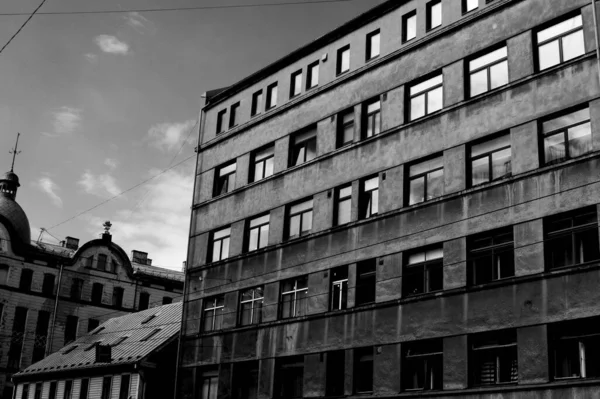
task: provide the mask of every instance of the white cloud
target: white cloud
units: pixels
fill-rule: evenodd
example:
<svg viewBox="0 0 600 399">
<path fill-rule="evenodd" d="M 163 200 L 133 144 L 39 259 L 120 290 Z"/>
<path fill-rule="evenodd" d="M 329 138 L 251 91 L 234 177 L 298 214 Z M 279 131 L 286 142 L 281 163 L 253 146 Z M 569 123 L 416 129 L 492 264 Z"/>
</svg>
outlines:
<svg viewBox="0 0 600 399">
<path fill-rule="evenodd" d="M 153 265 L 170 268 L 176 270 L 181 270 L 182 263 L 186 258 L 193 186 L 193 168 L 187 172 L 179 172 L 175 169 L 169 171 L 154 180 L 152 180 L 139 191 L 139 197 L 128 200 L 128 207 L 119 211 L 109 219 L 114 224 L 111 230 L 114 242 L 121 246 L 128 253 L 135 249 L 149 253 L 149 258 L 153 259 Z M 88 231 L 92 234 L 96 234 L 104 221 L 109 217 L 105 215 L 88 217 L 89 226 Z M 158 174 L 159 170 L 151 170 L 150 176 Z M 140 202 L 141 197 L 145 199 Z"/>
<path fill-rule="evenodd" d="M 93 53 L 88 53 L 84 55 L 89 62 L 93 63 L 97 62 L 98 55 Z"/>
<path fill-rule="evenodd" d="M 113 170 L 117 168 L 119 163 L 118 162 L 116 159 L 110 158 L 106 158 L 104 162 L 104 163 L 109 169 Z"/>
<path fill-rule="evenodd" d="M 195 127 L 197 121 L 191 120 L 179 123 L 167 123 L 157 124 L 151 127 L 148 132 L 148 137 L 152 145 L 162 150 L 173 151 L 171 150 L 178 149 L 183 143 L 183 141 L 187 139 L 189 143 L 194 143 L 196 139 L 196 135 L 193 133 L 190 134 L 190 130 Z"/>
<path fill-rule="evenodd" d="M 128 54 L 129 50 L 129 45 L 126 43 L 121 41 L 114 36 L 110 35 L 100 35 L 95 38 L 96 43 L 100 48 L 104 52 L 114 54 Z"/>
<path fill-rule="evenodd" d="M 37 187 L 42 191 L 46 193 L 50 198 L 53 204 L 57 207 L 62 208 L 63 202 L 57 193 L 59 189 L 58 185 L 49 177 L 41 177 L 37 182 Z"/>
<path fill-rule="evenodd" d="M 52 112 L 52 123 L 54 131 L 52 132 L 44 132 L 41 134 L 51 137 L 57 137 L 63 135 L 70 134 L 76 131 L 80 127 L 82 120 L 82 110 L 74 107 L 63 106 L 56 111 Z"/>
<path fill-rule="evenodd" d="M 131 12 L 123 16 L 126 21 L 126 23 L 137 31 L 143 33 L 142 29 L 152 22 L 137 12 Z"/>
<path fill-rule="evenodd" d="M 95 175 L 88 170 L 86 170 L 77 183 L 86 193 L 106 198 L 107 197 L 112 197 L 117 195 L 122 191 L 119 187 L 114 177 L 109 174 L 105 174 Z"/>
</svg>

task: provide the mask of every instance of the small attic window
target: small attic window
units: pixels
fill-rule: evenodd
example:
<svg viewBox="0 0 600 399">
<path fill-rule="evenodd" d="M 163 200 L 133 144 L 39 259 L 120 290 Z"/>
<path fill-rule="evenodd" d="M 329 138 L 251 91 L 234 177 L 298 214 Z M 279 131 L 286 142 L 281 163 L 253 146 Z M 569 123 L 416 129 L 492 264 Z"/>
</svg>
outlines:
<svg viewBox="0 0 600 399">
<path fill-rule="evenodd" d="M 65 350 L 62 354 L 65 355 L 72 352 L 74 350 L 78 347 L 78 345 L 74 345 L 70 347 Z"/>
<path fill-rule="evenodd" d="M 96 335 L 105 329 L 105 327 L 101 326 L 99 327 L 90 334 L 95 335 Z"/>
<path fill-rule="evenodd" d="M 153 314 L 149 316 L 140 323 L 142 324 L 146 324 L 153 320 L 155 318 L 159 315 L 160 315 L 160 311 L 159 313 Z"/>
<path fill-rule="evenodd" d="M 147 341 L 154 336 L 159 332 L 162 330 L 160 329 L 155 329 L 152 331 L 139 341 L 142 342 Z"/>
<path fill-rule="evenodd" d="M 124 341 L 129 337 L 127 336 L 122 336 L 124 337 L 120 337 L 111 344 L 111 347 L 115 347 L 122 343 Z"/>
<path fill-rule="evenodd" d="M 103 341 L 101 340 L 97 341 L 96 341 L 89 345 L 85 350 L 86 351 L 92 350 L 93 349 Z"/>
</svg>

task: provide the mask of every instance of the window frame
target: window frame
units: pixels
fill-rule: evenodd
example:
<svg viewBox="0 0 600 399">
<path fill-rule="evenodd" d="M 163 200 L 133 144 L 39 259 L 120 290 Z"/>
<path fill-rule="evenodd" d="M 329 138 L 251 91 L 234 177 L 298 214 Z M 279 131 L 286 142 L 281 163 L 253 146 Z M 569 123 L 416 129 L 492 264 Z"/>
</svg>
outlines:
<svg viewBox="0 0 600 399">
<path fill-rule="evenodd" d="M 475 6 L 471 8 L 469 8 L 469 4 L 471 0 L 462 0 L 462 15 L 465 15 L 471 13 L 475 11 L 479 8 L 478 0 L 472 0 L 475 2 Z"/>
<path fill-rule="evenodd" d="M 82 294 L 84 282 L 84 280 L 79 278 L 73 278 L 71 282 L 70 293 L 70 299 L 76 300 L 80 301 L 82 298 Z"/>
<path fill-rule="evenodd" d="M 218 110 L 217 117 L 216 134 L 218 135 L 223 133 L 227 131 L 226 126 L 226 119 L 227 109 L 223 109 L 219 111 Z"/>
<path fill-rule="evenodd" d="M 304 70 L 300 69 L 291 74 L 290 77 L 290 89 L 289 98 L 291 99 L 297 97 L 302 94 L 303 75 L 303 71 Z"/>
<path fill-rule="evenodd" d="M 431 0 L 426 5 L 426 32 L 429 32 L 438 28 L 443 25 L 443 11 L 442 0 Z M 439 24 L 433 26 L 433 8 L 438 5 L 439 3 L 440 11 L 439 9 L 440 17 L 439 15 L 440 20 Z"/>
<path fill-rule="evenodd" d="M 374 363 L 375 351 L 373 346 L 368 347 L 354 348 L 354 363 L 353 367 L 354 371 L 353 376 L 353 394 L 366 394 L 374 392 Z M 361 363 L 370 363 L 371 376 L 370 377 L 364 373 L 366 366 L 362 366 Z M 367 378 L 367 382 L 370 387 L 370 389 L 365 390 L 358 386 L 366 382 L 360 380 L 362 378 Z"/>
<path fill-rule="evenodd" d="M 202 333 L 206 333 L 215 331 L 219 331 L 223 329 L 223 321 L 225 306 L 225 300 L 224 295 L 217 295 L 211 297 L 205 298 L 203 302 L 202 313 L 202 318 L 201 329 Z M 207 328 L 207 314 L 212 311 L 212 324 L 208 330 Z M 217 324 L 217 317 L 220 320 Z"/>
<path fill-rule="evenodd" d="M 266 98 L 265 111 L 269 111 L 277 106 L 278 98 L 278 82 L 274 82 L 267 86 L 266 93 Z"/>
<path fill-rule="evenodd" d="M 289 167 L 299 166 L 311 161 L 317 157 L 317 131 L 316 126 L 311 126 L 293 134 L 291 139 Z M 310 157 L 309 153 L 310 153 L 309 149 L 314 142 L 314 156 Z M 303 154 L 302 161 L 298 162 L 297 161 L 300 157 L 300 153 L 303 149 Z"/>
<path fill-rule="evenodd" d="M 252 252 L 257 251 L 266 247 L 269 245 L 270 214 L 271 213 L 267 213 L 262 215 L 254 217 L 248 220 L 248 224 L 246 242 L 246 252 Z M 256 248 L 253 249 L 250 247 L 252 234 L 254 230 L 258 230 L 256 244 L 257 242 Z M 261 246 L 262 229 L 266 226 L 267 233 L 266 242 Z M 256 221 L 267 217 L 266 220 L 254 226 L 251 224 Z"/>
<path fill-rule="evenodd" d="M 22 268 L 21 271 L 19 283 L 19 290 L 21 291 L 30 292 L 31 290 L 33 279 L 34 272 L 32 269 L 26 268 Z"/>
<path fill-rule="evenodd" d="M 251 288 L 240 291 L 240 300 L 238 322 L 238 326 L 246 326 L 250 325 L 259 324 L 262 322 L 262 312 L 264 304 L 264 286 L 260 286 L 258 287 Z M 243 323 L 244 315 L 244 304 L 250 304 L 250 323 Z M 251 291 L 252 295 L 251 299 L 243 300 L 244 297 L 243 294 Z M 262 296 L 255 296 L 257 290 L 261 290 Z"/>
<path fill-rule="evenodd" d="M 589 125 L 589 133 L 590 147 L 592 144 L 592 137 L 593 133 L 591 123 L 591 110 L 589 105 L 587 102 L 584 106 L 573 107 L 545 118 L 539 120 L 539 130 L 541 137 L 540 144 L 539 142 L 540 150 L 541 164 L 545 166 L 558 164 L 587 155 L 591 152 L 593 152 L 593 148 L 589 151 L 575 157 L 571 156 L 571 147 L 569 141 L 569 130 L 587 124 Z M 546 146 L 546 139 L 550 137 L 559 135 L 562 134 L 564 147 L 565 147 L 565 156 L 559 159 L 555 159 L 551 161 L 547 161 Z M 554 129 L 547 132 L 544 131 L 544 124 L 548 122 L 586 110 L 588 111 L 588 119 L 569 125 Z"/>
<path fill-rule="evenodd" d="M 416 121 L 441 111 L 445 108 L 444 89 L 444 77 L 442 72 L 437 72 L 427 76 L 427 77 L 420 79 L 409 84 L 407 92 L 408 99 L 407 104 L 407 111 L 408 115 L 407 120 L 410 122 Z M 438 89 L 441 88 L 441 108 L 433 111 L 429 111 L 429 99 L 430 93 Z M 421 96 L 424 95 L 424 115 L 413 118 L 412 116 L 413 104 L 413 99 Z M 438 79 L 441 78 L 441 82 L 427 87 L 414 94 L 412 93 L 411 89 L 424 83 Z"/>
<path fill-rule="evenodd" d="M 374 175 L 361 180 L 360 184 L 359 205 L 359 220 L 364 220 L 373 217 L 377 216 L 379 213 L 379 190 L 380 180 L 379 175 Z M 368 183 L 373 181 L 376 180 L 376 186 L 372 188 L 368 189 L 366 187 Z M 377 211 L 373 212 L 374 204 Z"/>
<path fill-rule="evenodd" d="M 54 294 L 55 283 L 56 277 L 54 274 L 50 273 L 44 273 L 44 275 L 42 287 L 42 293 L 50 296 Z"/>
<path fill-rule="evenodd" d="M 430 199 L 427 198 L 428 187 L 429 183 L 428 175 L 432 173 L 437 171 L 442 170 L 442 179 L 445 171 L 445 168 L 443 154 L 439 154 L 441 155 L 436 155 L 423 159 L 417 161 L 413 163 L 409 164 L 407 172 L 406 201 L 406 206 L 412 206 L 428 202 L 434 200 L 443 196 L 445 187 L 442 183 L 442 194 L 438 197 L 433 197 Z M 410 203 L 411 185 L 412 181 L 420 178 L 424 178 L 423 189 L 423 201 L 416 202 L 412 204 Z M 414 176 L 410 176 L 410 169 L 414 166 L 437 159 L 437 158 L 441 158 L 441 166 L 433 169 L 429 169 Z"/>
<path fill-rule="evenodd" d="M 369 62 L 381 56 L 381 31 L 379 28 L 371 32 L 366 35 L 366 47 L 365 62 Z M 379 37 L 379 41 L 377 43 L 376 50 L 376 54 L 372 54 L 374 49 L 374 41 L 375 37 Z"/>
<path fill-rule="evenodd" d="M 297 355 L 293 356 L 289 356 L 276 358 L 275 365 L 275 377 L 274 379 L 276 387 L 273 393 L 273 397 L 279 399 L 300 399 L 304 397 L 303 381 L 304 379 L 304 361 L 302 355 Z M 292 396 L 297 383 L 300 387 L 302 392 L 299 392 L 300 397 L 296 395 Z M 302 376 L 298 376 L 300 369 Z"/>
<path fill-rule="evenodd" d="M 443 244 L 437 244 L 429 246 L 418 248 L 407 252 L 404 263 L 402 293 L 402 297 L 409 297 L 439 292 L 443 291 L 444 287 L 443 280 L 443 271 L 444 253 Z M 408 277 L 410 274 L 417 275 L 422 275 L 422 292 L 408 292 Z M 432 289 L 431 284 L 432 279 L 430 277 L 433 271 L 440 273 L 441 288 L 437 289 Z M 422 253 L 424 261 L 410 263 L 410 257 L 414 255 L 421 255 Z M 427 254 L 436 254 L 441 253 L 441 256 L 428 259 Z"/>
<path fill-rule="evenodd" d="M 334 215 L 333 226 L 341 226 L 352 222 L 352 183 L 335 188 L 334 207 Z M 349 209 L 348 222 L 340 223 L 340 205 L 349 200 Z M 343 191 L 348 189 L 350 190 L 349 194 L 342 196 Z"/>
<path fill-rule="evenodd" d="M 312 231 L 314 212 L 314 199 L 313 197 L 295 203 L 288 206 L 287 212 L 286 223 L 287 223 L 286 230 L 286 236 L 288 240 L 298 238 L 311 233 Z M 299 229 L 298 235 L 291 235 L 292 218 L 296 216 L 300 216 Z M 311 223 L 310 221 L 311 229 L 303 232 L 302 228 L 304 220 L 304 214 L 308 214 L 306 213 L 310 213 Z M 292 208 L 299 205 L 304 204 L 310 202 L 310 209 L 304 209 L 292 213 Z"/>
<path fill-rule="evenodd" d="M 298 306 L 308 307 L 306 294 L 308 291 L 308 275 L 304 275 L 282 281 L 279 304 L 280 305 L 279 318 L 281 320 L 294 318 L 306 315 L 306 313 L 299 314 Z M 289 315 L 284 315 L 284 305 L 286 296 L 290 296 L 293 300 L 290 300 L 290 311 Z M 284 287 L 285 283 L 291 282 L 293 281 L 292 289 L 288 291 L 284 291 Z M 299 283 L 305 283 L 305 287 L 298 288 Z M 299 293 L 304 293 L 304 296 L 299 297 Z"/>
<path fill-rule="evenodd" d="M 215 169 L 215 175 L 213 189 L 213 198 L 225 195 L 235 190 L 236 179 L 237 169 L 237 160 L 234 160 L 221 165 Z M 233 165 L 233 169 L 224 174 L 222 174 L 224 170 L 232 167 Z"/>
<path fill-rule="evenodd" d="M 474 286 L 491 283 L 505 279 L 515 277 L 515 263 L 514 254 L 515 246 L 513 226 L 511 225 L 483 232 L 468 237 L 467 242 L 467 251 L 468 277 L 467 275 L 468 286 Z M 488 281 L 477 281 L 477 270 L 474 261 L 491 255 L 493 269 L 491 274 L 492 279 Z M 497 262 L 497 255 L 511 252 L 512 265 L 508 267 L 512 268 L 512 275 L 501 276 L 501 266 Z M 491 239 L 491 245 L 478 247 L 475 242 L 484 239 Z M 502 237 L 511 235 L 511 241 L 503 241 Z"/>
<path fill-rule="evenodd" d="M 417 10 L 415 9 L 406 13 L 402 17 L 402 44 L 407 43 L 417 38 Z M 414 35 L 409 38 L 408 22 L 414 18 Z"/>
<path fill-rule="evenodd" d="M 504 42 L 487 49 L 467 59 L 465 63 L 466 73 L 468 77 L 466 81 L 466 98 L 475 98 L 482 95 L 510 84 L 510 71 L 508 63 L 508 45 Z M 507 81 L 506 83 L 492 88 L 492 68 L 503 63 L 506 63 L 506 71 Z M 472 76 L 485 70 L 486 72 L 486 90 L 480 93 L 472 94 L 473 85 L 472 80 Z M 471 63 L 476 61 L 502 49 L 506 49 L 506 55 L 475 68 L 471 68 Z"/>
<path fill-rule="evenodd" d="M 213 263 L 221 261 L 229 258 L 230 247 L 231 243 L 231 226 L 227 227 L 221 228 L 210 233 L 210 244 L 208 254 L 209 254 L 208 263 Z M 219 243 L 219 254 L 218 259 L 215 260 L 215 254 L 214 249 L 217 242 Z M 227 240 L 227 252 L 225 255 L 223 252 L 225 247 L 223 244 Z M 216 238 L 215 239 L 215 235 L 221 234 L 220 233 L 224 234 Z"/>
<path fill-rule="evenodd" d="M 308 91 L 315 88 L 319 85 L 320 64 L 320 60 L 316 60 L 307 66 L 306 81 L 306 85 L 305 90 Z M 313 84 L 313 80 L 317 81 Z"/>
<path fill-rule="evenodd" d="M 376 302 L 377 297 L 376 293 L 377 277 L 377 258 L 372 258 L 358 262 L 356 268 L 355 307 L 372 304 Z M 369 296 L 365 295 L 369 293 Z"/>
<path fill-rule="evenodd" d="M 350 54 L 351 47 L 349 43 L 337 50 L 336 57 L 336 77 L 344 74 L 349 72 L 351 68 L 351 52 Z M 344 55 L 347 51 L 348 65 L 346 69 L 343 69 Z"/>
<path fill-rule="evenodd" d="M 241 103 L 239 101 L 231 105 L 230 109 L 229 120 L 229 129 L 231 129 L 239 125 L 238 116 L 238 112 L 240 108 Z"/>
<path fill-rule="evenodd" d="M 380 134 L 382 130 L 382 102 L 380 96 L 367 101 L 363 105 L 363 139 L 367 139 L 376 136 Z M 369 108 L 377 104 L 377 108 L 373 111 L 369 112 Z"/>
<path fill-rule="evenodd" d="M 90 302 L 97 305 L 102 304 L 102 300 L 104 292 L 104 285 L 100 283 L 96 282 L 95 281 L 92 285 L 92 290 L 90 298 Z"/>
<path fill-rule="evenodd" d="M 509 178 L 512 176 L 512 160 L 513 156 L 512 149 L 512 144 L 510 132 L 505 132 L 476 141 L 469 145 L 468 181 L 470 187 L 475 187 L 501 180 Z M 493 154 L 510 149 L 510 172 L 504 175 L 497 177 L 494 176 L 493 161 Z M 476 160 L 487 158 L 488 172 L 489 180 L 481 183 L 474 183 L 473 169 L 473 164 Z M 472 155 L 474 147 L 486 143 L 499 139 L 507 136 L 508 141 L 508 145 L 500 146 L 474 156 Z"/>
<path fill-rule="evenodd" d="M 355 124 L 356 116 L 353 108 L 351 108 L 341 112 L 337 114 L 337 127 L 336 148 L 341 148 L 348 145 L 352 144 L 354 142 L 355 128 Z M 346 130 L 352 128 L 352 133 L 350 141 L 345 141 L 345 136 Z M 345 118 L 347 116 L 351 116 L 351 120 L 346 122 Z"/>
<path fill-rule="evenodd" d="M 402 346 L 401 363 L 401 381 L 402 391 L 406 392 L 429 391 L 438 391 L 443 389 L 443 340 L 440 338 L 436 338 L 419 341 L 408 342 Z M 423 367 L 424 374 L 425 378 L 422 387 L 407 388 L 408 384 L 406 383 L 409 379 L 410 373 L 414 371 L 415 367 L 408 367 L 415 364 Z M 442 374 L 438 375 L 433 373 L 435 366 L 441 367 Z M 434 381 L 432 375 L 439 378 Z M 440 365 L 436 365 L 437 361 Z M 412 354 L 413 350 L 416 353 Z"/>
<path fill-rule="evenodd" d="M 600 330 L 598 327 L 600 319 L 596 316 L 587 318 L 558 322 L 548 326 L 549 334 L 549 357 L 551 380 L 556 381 L 594 379 L 600 377 L 597 375 L 590 375 L 588 372 L 588 359 L 596 357 L 588 355 L 595 349 L 598 351 L 597 343 L 600 338 Z M 559 355 L 568 362 L 571 375 L 565 376 L 559 376 L 558 372 L 562 362 L 558 361 Z M 576 347 L 577 361 L 573 363 L 579 368 L 576 370 L 572 370 L 573 365 L 571 361 L 575 360 L 572 352 Z M 596 348 L 589 344 L 589 341 L 596 343 Z M 568 344 L 575 341 L 576 345 Z"/>
<path fill-rule="evenodd" d="M 257 115 L 261 114 L 261 110 L 263 97 L 263 90 L 261 89 L 259 90 L 258 90 L 252 94 L 251 113 L 251 117 L 257 116 Z"/>
<path fill-rule="evenodd" d="M 115 307 L 120 308 L 124 307 L 123 306 L 124 288 L 122 287 L 114 286 L 113 289 L 111 305 Z"/>
<path fill-rule="evenodd" d="M 571 13 L 565 16 L 564 15 L 534 30 L 534 36 L 533 38 L 535 46 L 534 55 L 535 60 L 536 72 L 540 72 L 563 64 L 566 62 L 571 61 L 585 55 L 586 54 L 585 45 L 585 34 L 583 16 L 580 10 L 577 11 L 579 12 Z M 567 60 L 564 59 L 563 40 L 565 37 L 577 32 L 581 30 L 584 37 L 583 45 L 584 53 Z M 559 63 L 542 68 L 540 64 L 540 48 L 554 41 L 558 41 L 558 47 Z M 569 20 L 577 18 L 577 17 L 581 17 L 581 25 L 577 27 L 561 33 L 545 40 L 539 41 L 539 33 L 549 29 Z"/>
<path fill-rule="evenodd" d="M 260 181 L 266 179 L 274 174 L 274 151 L 275 153 L 274 143 L 256 150 L 252 154 L 252 163 L 250 173 L 250 177 L 249 181 L 252 183 Z M 267 174 L 268 170 L 267 165 L 270 160 L 271 165 L 271 169 L 270 174 Z M 258 180 L 256 177 L 256 171 L 261 170 L 261 176 Z"/>
<path fill-rule="evenodd" d="M 200 372 L 199 370 L 198 374 L 200 374 L 198 384 L 200 387 L 198 395 L 198 399 L 217 399 L 218 391 L 218 371 L 208 371 Z M 207 396 L 203 396 L 205 386 L 209 387 L 208 388 Z M 212 391 L 213 386 L 216 390 Z"/>
<path fill-rule="evenodd" d="M 340 266 L 330 270 L 331 275 L 330 280 L 330 292 L 329 311 L 337 311 L 347 309 L 348 295 L 348 283 L 349 281 L 348 266 Z M 337 286 L 339 293 L 339 300 L 335 304 L 336 290 L 335 292 Z M 335 275 L 339 273 L 339 277 Z"/>
<path fill-rule="evenodd" d="M 470 376 L 471 385 L 474 387 L 484 387 L 519 384 L 518 346 L 516 329 L 512 328 L 510 329 L 498 330 L 474 334 L 468 337 L 469 349 L 469 361 L 471 365 Z M 479 353 L 492 353 L 496 360 L 496 364 L 494 372 L 494 383 L 486 383 L 478 382 L 477 373 L 482 371 L 484 361 L 480 357 Z M 500 381 L 502 363 L 500 359 L 505 357 L 507 358 L 511 355 L 515 355 L 513 359 L 508 359 L 514 361 L 516 366 L 516 379 L 512 380 L 512 365 L 508 365 L 511 369 L 511 381 Z M 490 341 L 498 341 L 494 344 L 490 344 Z M 508 353 L 514 351 L 514 353 Z"/>
</svg>

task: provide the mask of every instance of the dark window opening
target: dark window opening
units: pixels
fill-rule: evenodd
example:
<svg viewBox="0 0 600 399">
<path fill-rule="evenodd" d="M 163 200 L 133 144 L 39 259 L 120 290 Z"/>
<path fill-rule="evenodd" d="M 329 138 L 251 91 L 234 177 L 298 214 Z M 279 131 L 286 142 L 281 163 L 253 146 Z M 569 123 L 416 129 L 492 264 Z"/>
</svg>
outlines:
<svg viewBox="0 0 600 399">
<path fill-rule="evenodd" d="M 356 306 L 365 305 L 365 304 L 374 303 L 376 298 L 376 258 L 372 259 L 358 262 L 357 267 L 356 297 Z"/>
<path fill-rule="evenodd" d="M 596 318 L 588 318 L 558 323 L 549 326 L 552 347 L 551 358 L 554 379 L 579 378 L 600 378 L 600 319 Z"/>
<path fill-rule="evenodd" d="M 470 360 L 472 365 L 472 381 L 475 386 L 504 384 L 507 383 L 516 383 L 518 380 L 518 369 L 517 352 L 516 329 L 477 334 L 471 337 L 471 356 Z"/>
<path fill-rule="evenodd" d="M 214 197 L 222 195 L 232 191 L 235 189 L 236 173 L 236 162 L 235 161 L 219 167 L 215 169 L 215 173 L 214 190 L 213 195 Z"/>
<path fill-rule="evenodd" d="M 127 399 L 129 398 L 130 386 L 130 376 L 129 374 L 128 374 L 121 375 L 120 389 L 119 392 L 119 399 Z"/>
<path fill-rule="evenodd" d="M 354 129 L 355 125 L 354 122 L 355 118 L 354 113 L 354 109 L 351 109 L 339 114 L 337 118 L 337 149 L 353 142 L 354 138 Z"/>
<path fill-rule="evenodd" d="M 325 354 L 327 363 L 326 364 L 326 396 L 344 396 L 345 376 L 345 350 L 339 350 L 337 351 L 332 351 Z"/>
<path fill-rule="evenodd" d="M 403 275 L 403 295 L 407 296 L 439 291 L 443 289 L 443 250 L 442 246 L 435 246 L 427 249 L 415 251 L 408 254 Z"/>
<path fill-rule="evenodd" d="M 110 399 L 111 395 L 112 381 L 112 377 L 110 376 L 104 376 L 103 379 L 102 388 L 101 399 Z"/>
<path fill-rule="evenodd" d="M 163 297 L 162 302 L 163 305 L 171 304 L 173 302 L 173 298 L 169 297 Z"/>
<path fill-rule="evenodd" d="M 402 348 L 402 365 L 401 369 L 402 375 L 402 386 L 404 391 L 423 390 L 441 390 L 443 383 L 443 341 L 440 339 L 414 342 L 404 344 Z"/>
<path fill-rule="evenodd" d="M 74 300 L 81 300 L 81 296 L 82 292 L 83 284 L 84 283 L 82 279 L 74 278 L 73 277 L 72 281 L 70 293 L 70 298 Z"/>
<path fill-rule="evenodd" d="M 359 210 L 359 219 L 366 219 L 378 215 L 379 191 L 379 176 L 368 178 L 362 181 L 360 185 Z"/>
<path fill-rule="evenodd" d="M 101 304 L 102 300 L 103 292 L 103 285 L 99 283 L 93 283 L 91 297 L 91 302 L 94 304 Z"/>
<path fill-rule="evenodd" d="M 121 287 L 115 287 L 113 288 L 112 301 L 112 306 L 119 308 L 123 307 L 123 303 L 124 289 Z"/>
<path fill-rule="evenodd" d="M 339 188 L 335 190 L 335 197 L 334 220 L 334 225 L 337 226 L 343 225 L 349 223 L 351 220 L 351 212 L 352 186 L 348 184 L 347 186 Z"/>
<path fill-rule="evenodd" d="M 138 307 L 138 310 L 144 310 L 148 309 L 149 306 L 150 294 L 145 292 L 141 292 L 140 295 Z"/>
<path fill-rule="evenodd" d="M 483 284 L 500 279 L 514 276 L 515 271 L 514 264 L 514 253 L 513 230 L 512 226 L 509 227 L 484 233 L 468 238 L 469 276 L 469 285 L 476 285 Z"/>
<path fill-rule="evenodd" d="M 236 381 L 232 386 L 232 399 L 258 399 L 259 365 L 258 361 L 251 361 L 247 362 L 234 363 L 233 367 L 233 381 Z"/>
<path fill-rule="evenodd" d="M 260 90 L 256 92 L 255 92 L 252 97 L 251 116 L 254 116 L 260 114 L 263 100 L 263 92 L 264 91 Z"/>
<path fill-rule="evenodd" d="M 44 311 L 39 311 L 38 316 L 35 335 L 34 346 L 33 350 L 32 363 L 35 363 L 40 360 L 44 358 L 46 350 L 48 329 L 50 317 L 50 312 Z"/>
<path fill-rule="evenodd" d="M 55 277 L 55 275 L 47 273 L 44 276 L 42 288 L 42 293 L 46 295 L 53 295 L 54 291 Z"/>
<path fill-rule="evenodd" d="M 348 266 L 342 266 L 331 270 L 330 287 L 331 296 L 330 305 L 330 310 L 334 311 L 337 310 L 342 310 L 347 308 L 348 280 Z"/>
<path fill-rule="evenodd" d="M 373 391 L 373 347 L 368 347 L 366 348 L 354 349 L 354 393 L 369 393 Z"/>
<path fill-rule="evenodd" d="M 266 109 L 267 110 L 269 110 L 275 107 L 276 107 L 277 103 L 278 91 L 278 87 L 277 83 L 273 83 L 267 87 Z"/>
<path fill-rule="evenodd" d="M 23 307 L 16 307 L 9 350 L 7 368 L 13 370 L 17 370 L 20 368 L 21 358 L 24 340 L 28 309 Z"/>
<path fill-rule="evenodd" d="M 238 111 L 240 107 L 240 103 L 238 102 L 234 104 L 233 104 L 230 109 L 229 123 L 229 127 L 230 129 L 234 127 L 239 123 L 238 118 Z"/>
<path fill-rule="evenodd" d="M 290 98 L 292 98 L 301 94 L 302 90 L 302 70 L 300 70 L 293 73 L 292 73 L 290 81 L 291 81 L 290 86 Z"/>
<path fill-rule="evenodd" d="M 103 271 L 107 271 L 107 255 L 103 254 L 98 254 L 97 269 Z"/>
<path fill-rule="evenodd" d="M 86 379 L 82 379 L 81 384 L 79 399 L 88 399 L 89 383 L 89 378 L 84 378 Z"/>
<path fill-rule="evenodd" d="M 66 319 L 65 325 L 64 338 L 64 344 L 66 345 L 71 342 L 75 340 L 77 336 L 78 318 L 77 316 L 68 315 Z"/>
<path fill-rule="evenodd" d="M 88 333 L 94 330 L 99 326 L 100 322 L 98 319 L 88 319 L 88 326 L 87 331 Z"/>
<path fill-rule="evenodd" d="M 303 356 L 294 356 L 292 357 L 288 357 L 276 359 L 276 387 L 275 394 L 278 399 L 284 399 L 303 398 L 303 392 L 304 362 Z"/>
<path fill-rule="evenodd" d="M 19 286 L 19 289 L 23 291 L 29 291 L 31 290 L 31 286 L 33 274 L 33 271 L 30 269 L 22 269 L 21 274 Z"/>
<path fill-rule="evenodd" d="M 350 67 L 350 44 L 341 48 L 337 50 L 336 71 L 336 75 L 339 75 L 349 71 Z"/>
<path fill-rule="evenodd" d="M 311 127 L 305 131 L 292 136 L 292 141 L 290 162 L 290 166 L 296 166 L 310 161 L 316 157 L 317 153 L 317 132 L 316 127 Z"/>
</svg>

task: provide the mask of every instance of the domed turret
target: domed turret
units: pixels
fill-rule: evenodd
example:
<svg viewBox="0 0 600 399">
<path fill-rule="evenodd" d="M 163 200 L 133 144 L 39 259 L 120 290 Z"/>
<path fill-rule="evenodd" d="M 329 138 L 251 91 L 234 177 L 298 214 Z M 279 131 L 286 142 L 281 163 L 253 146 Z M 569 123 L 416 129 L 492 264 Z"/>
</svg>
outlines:
<svg viewBox="0 0 600 399">
<path fill-rule="evenodd" d="M 20 185 L 18 177 L 12 170 L 4 174 L 4 175 L 0 180 L 0 196 L 7 197 L 15 201 L 16 197 L 17 190 Z"/>
</svg>

